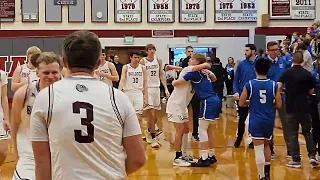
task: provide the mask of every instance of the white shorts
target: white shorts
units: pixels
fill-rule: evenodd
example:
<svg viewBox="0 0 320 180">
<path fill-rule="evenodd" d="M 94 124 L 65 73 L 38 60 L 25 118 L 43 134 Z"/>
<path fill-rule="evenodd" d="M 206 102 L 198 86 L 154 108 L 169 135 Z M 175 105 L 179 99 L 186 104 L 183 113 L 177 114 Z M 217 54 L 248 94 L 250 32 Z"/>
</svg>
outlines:
<svg viewBox="0 0 320 180">
<path fill-rule="evenodd" d="M 149 86 L 148 91 L 148 106 L 144 109 L 153 109 L 160 110 L 161 108 L 160 92 L 160 88 L 159 87 L 151 88 Z"/>
<path fill-rule="evenodd" d="M 168 118 L 168 121 L 175 123 L 183 123 L 188 122 L 188 116 L 183 116 L 175 114 L 167 114 Z"/>
<path fill-rule="evenodd" d="M 124 92 L 128 97 L 136 112 L 136 114 L 142 114 L 143 110 L 143 92 L 141 91 L 124 91 Z"/>
<path fill-rule="evenodd" d="M 35 180 L 35 162 L 32 160 L 25 159 L 19 158 L 19 159 L 16 166 L 16 170 L 15 170 L 13 175 L 12 180 L 19 180 L 24 179 Z"/>
<path fill-rule="evenodd" d="M 4 127 L 3 126 L 4 122 L 3 118 L 1 118 L 0 123 L 0 140 L 5 140 L 10 138 L 9 133 L 10 132 L 5 131 Z"/>
</svg>

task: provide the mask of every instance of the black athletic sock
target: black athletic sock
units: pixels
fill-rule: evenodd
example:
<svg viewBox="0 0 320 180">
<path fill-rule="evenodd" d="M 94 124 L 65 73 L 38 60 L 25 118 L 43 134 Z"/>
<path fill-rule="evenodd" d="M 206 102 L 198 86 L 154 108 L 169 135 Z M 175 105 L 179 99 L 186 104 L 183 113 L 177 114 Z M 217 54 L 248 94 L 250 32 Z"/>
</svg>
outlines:
<svg viewBox="0 0 320 180">
<path fill-rule="evenodd" d="M 266 165 L 265 166 L 265 177 L 270 178 L 270 164 Z"/>
<path fill-rule="evenodd" d="M 150 132 L 150 129 L 148 127 L 148 132 Z"/>
<path fill-rule="evenodd" d="M 156 137 L 155 133 L 151 133 L 152 140 L 153 139 Z"/>
<path fill-rule="evenodd" d="M 182 156 L 182 151 L 178 152 L 176 152 L 176 156 L 175 159 L 177 159 Z"/>
</svg>

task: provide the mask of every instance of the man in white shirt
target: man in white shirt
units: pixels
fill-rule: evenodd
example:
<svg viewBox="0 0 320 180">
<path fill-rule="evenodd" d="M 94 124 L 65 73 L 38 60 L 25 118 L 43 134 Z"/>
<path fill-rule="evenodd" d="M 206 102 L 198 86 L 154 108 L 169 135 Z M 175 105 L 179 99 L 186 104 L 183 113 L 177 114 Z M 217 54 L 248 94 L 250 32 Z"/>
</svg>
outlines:
<svg viewBox="0 0 320 180">
<path fill-rule="evenodd" d="M 312 72 L 314 68 L 313 65 L 313 61 L 312 57 L 310 53 L 307 49 L 307 45 L 306 42 L 303 42 L 299 44 L 297 49 L 303 53 L 303 57 L 304 61 L 301 65 L 304 69 L 308 70 L 311 73 Z"/>
<path fill-rule="evenodd" d="M 134 110 L 127 96 L 118 90 L 111 87 L 93 77 L 94 70 L 99 67 L 101 50 L 101 45 L 97 35 L 88 31 L 76 31 L 67 36 L 63 43 L 63 50 L 64 52 L 63 61 L 69 72 L 70 77 L 65 78 L 42 90 L 38 95 L 35 101 L 31 115 L 30 138 L 32 142 L 36 167 L 36 180 L 47 180 L 52 179 L 56 180 L 73 179 L 82 180 L 93 179 L 97 180 L 110 179 L 125 179 L 127 174 L 131 174 L 141 168 L 144 164 L 146 160 L 144 148 L 142 144 L 140 126 Z"/>
</svg>

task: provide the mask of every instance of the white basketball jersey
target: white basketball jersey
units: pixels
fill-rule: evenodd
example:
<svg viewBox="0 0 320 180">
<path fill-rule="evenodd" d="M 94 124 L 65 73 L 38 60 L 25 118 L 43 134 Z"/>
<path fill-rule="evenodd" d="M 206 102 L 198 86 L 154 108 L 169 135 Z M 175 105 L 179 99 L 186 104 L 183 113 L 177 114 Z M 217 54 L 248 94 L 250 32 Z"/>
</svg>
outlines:
<svg viewBox="0 0 320 180">
<path fill-rule="evenodd" d="M 7 83 L 8 85 L 8 81 L 6 73 L 2 70 L 0 70 L 0 81 L 1 79 L 0 83 L 1 87 L 0 85 L 0 96 L 1 98 L 2 90 L 2 86 L 6 85 Z M 2 101 L 0 101 L 0 120 L 3 120 L 4 116 L 2 105 Z"/>
<path fill-rule="evenodd" d="M 182 116 L 187 116 L 188 114 L 187 107 L 191 100 L 193 96 L 194 92 L 192 86 L 190 82 L 188 82 L 177 86 L 175 86 L 173 91 L 168 100 L 167 104 L 166 113 L 170 114 L 174 114 Z M 185 74 L 192 71 L 192 67 L 190 66 L 185 68 L 180 72 L 179 79 L 184 77 Z"/>
<path fill-rule="evenodd" d="M 106 61 L 103 65 L 99 66 L 99 68 L 95 71 L 107 73 L 111 75 L 111 73 L 109 67 L 109 63 L 111 63 Z M 109 85 L 112 85 L 112 81 L 110 79 L 100 76 L 99 79 L 105 83 Z"/>
<path fill-rule="evenodd" d="M 130 64 L 126 64 L 127 68 L 126 81 L 123 89 L 127 91 L 135 90 L 139 90 L 139 91 L 143 89 L 143 73 L 142 66 L 140 63 L 137 68 L 133 68 Z"/>
<path fill-rule="evenodd" d="M 29 83 L 35 81 L 39 79 L 39 78 L 36 73 L 36 69 L 31 69 L 26 65 L 28 64 L 24 64 L 20 66 L 21 68 L 20 75 L 20 79 L 23 80 L 29 77 Z"/>
<path fill-rule="evenodd" d="M 41 91 L 41 95 L 47 94 L 46 96 L 42 96 L 38 99 L 50 99 L 45 103 L 49 102 L 49 110 L 43 110 L 44 114 L 48 111 L 48 115 L 45 115 L 51 153 L 52 179 L 58 180 L 71 179 L 83 180 L 92 179 L 98 180 L 111 179 L 126 179 L 125 164 L 126 154 L 123 145 L 123 137 L 126 137 L 126 128 L 131 128 L 131 133 L 137 126 L 140 134 L 141 132 L 140 127 L 133 108 L 125 94 L 111 87 L 92 77 L 86 76 L 73 76 L 75 77 L 65 78 L 53 84 L 48 88 Z M 127 119 L 126 115 L 134 117 L 136 119 Z M 135 125 L 125 123 L 135 122 Z M 49 98 L 45 97 L 49 95 Z"/>
<path fill-rule="evenodd" d="M 160 87 L 159 68 L 160 70 L 159 63 L 156 57 L 154 57 L 154 58 L 151 62 L 149 61 L 145 58 L 143 58 L 147 73 L 148 87 Z"/>
<path fill-rule="evenodd" d="M 27 159 L 30 163 L 34 163 L 34 159 L 32 147 L 31 142 L 29 139 L 30 121 L 30 117 L 33 105 L 36 97 L 40 91 L 39 80 L 35 81 L 34 81 L 29 84 L 27 90 L 24 103 L 24 106 L 21 112 L 21 122 L 18 129 L 17 134 L 17 147 L 19 159 L 19 161 L 21 160 L 23 161 Z"/>
</svg>

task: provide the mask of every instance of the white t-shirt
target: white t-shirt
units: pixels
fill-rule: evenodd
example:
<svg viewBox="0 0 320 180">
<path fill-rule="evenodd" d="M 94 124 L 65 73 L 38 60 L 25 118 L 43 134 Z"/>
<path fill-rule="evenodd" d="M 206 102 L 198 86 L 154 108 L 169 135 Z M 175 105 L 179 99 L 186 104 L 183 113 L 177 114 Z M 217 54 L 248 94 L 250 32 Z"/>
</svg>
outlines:
<svg viewBox="0 0 320 180">
<path fill-rule="evenodd" d="M 304 68 L 310 72 L 312 72 L 314 68 L 313 65 L 313 60 L 311 55 L 309 51 L 307 50 L 305 50 L 303 54 L 303 57 L 305 64 Z"/>
<path fill-rule="evenodd" d="M 194 93 L 192 87 L 191 82 L 187 82 L 178 86 L 175 86 L 173 91 L 168 100 L 166 109 L 166 113 L 171 114 L 173 114 L 183 116 L 187 116 L 188 114 L 188 112 L 187 107 L 190 102 L 192 98 Z M 192 71 L 192 67 L 190 65 L 182 70 L 179 76 L 179 79 L 184 77 L 185 74 Z"/>
<path fill-rule="evenodd" d="M 126 175 L 125 166 L 126 153 L 122 143 L 123 138 L 136 135 L 141 134 L 140 126 L 135 111 L 128 98 L 125 94 L 92 77 L 86 76 L 73 76 L 75 77 L 65 78 L 42 90 L 38 95 L 34 104 L 31 116 L 30 135 L 31 141 L 49 141 L 51 154 L 52 175 L 52 179 L 57 180 L 74 179 L 81 180 L 96 179 L 94 180 L 111 179 L 125 179 Z"/>
<path fill-rule="evenodd" d="M 1 78 L 0 79 L 1 79 L 0 86 L 0 96 L 2 93 L 2 86 L 7 85 L 8 83 L 8 81 L 6 73 L 2 70 L 0 70 L 0 74 Z M 4 113 L 3 111 L 1 97 L 0 100 L 0 119 L 2 120 L 4 117 Z"/>
</svg>

